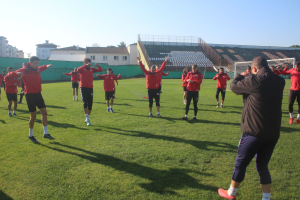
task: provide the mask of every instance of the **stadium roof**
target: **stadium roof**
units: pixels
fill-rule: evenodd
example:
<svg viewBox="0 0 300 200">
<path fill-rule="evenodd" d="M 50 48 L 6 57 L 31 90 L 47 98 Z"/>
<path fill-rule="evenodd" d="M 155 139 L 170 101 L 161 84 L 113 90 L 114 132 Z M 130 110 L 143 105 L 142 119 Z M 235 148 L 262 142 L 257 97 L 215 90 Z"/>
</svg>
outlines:
<svg viewBox="0 0 300 200">
<path fill-rule="evenodd" d="M 129 54 L 129 53 L 126 47 L 87 47 L 86 52 L 87 53 L 112 53 L 125 54 Z"/>
<path fill-rule="evenodd" d="M 48 60 L 53 60 L 68 61 L 78 61 L 83 62 L 83 61 L 85 58 L 86 57 L 85 54 L 77 54 L 73 55 L 67 54 L 51 54 L 51 55 Z"/>
<path fill-rule="evenodd" d="M 49 51 L 84 51 L 87 49 L 80 47 L 78 47 L 74 45 L 73 46 L 62 48 L 56 49 L 52 49 Z"/>
</svg>

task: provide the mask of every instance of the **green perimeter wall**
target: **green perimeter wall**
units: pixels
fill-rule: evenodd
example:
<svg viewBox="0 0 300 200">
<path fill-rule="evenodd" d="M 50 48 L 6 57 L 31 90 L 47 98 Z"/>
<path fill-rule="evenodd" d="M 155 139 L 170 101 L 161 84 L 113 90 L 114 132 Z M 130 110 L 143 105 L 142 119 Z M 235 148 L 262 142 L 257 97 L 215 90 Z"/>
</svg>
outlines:
<svg viewBox="0 0 300 200">
<path fill-rule="evenodd" d="M 67 81 L 71 79 L 71 76 L 66 76 L 61 73 L 67 73 L 71 72 L 75 68 L 77 68 L 83 65 L 83 62 L 63 61 L 44 60 L 40 60 L 40 66 L 42 65 L 53 64 L 53 67 L 49 68 L 41 73 L 41 77 L 43 81 Z M 114 66 L 110 66 L 105 63 L 101 64 L 100 64 L 104 71 L 100 73 L 94 73 L 94 78 L 96 78 L 96 74 L 106 74 L 106 68 L 111 67 L 115 75 L 122 74 L 122 78 L 145 77 L 143 72 L 138 65 L 130 65 Z M 7 71 L 7 67 L 12 67 L 16 70 L 22 67 L 23 63 L 29 62 L 27 57 L 27 59 L 19 58 L 14 58 L 0 57 L 0 69 L 1 75 L 3 70 Z M 168 76 L 163 76 L 164 79 L 181 79 L 182 73 L 181 71 L 171 71 Z M 205 78 L 213 78 L 216 74 L 216 72 L 205 72 Z M 204 76 L 204 72 L 203 73 Z"/>
</svg>

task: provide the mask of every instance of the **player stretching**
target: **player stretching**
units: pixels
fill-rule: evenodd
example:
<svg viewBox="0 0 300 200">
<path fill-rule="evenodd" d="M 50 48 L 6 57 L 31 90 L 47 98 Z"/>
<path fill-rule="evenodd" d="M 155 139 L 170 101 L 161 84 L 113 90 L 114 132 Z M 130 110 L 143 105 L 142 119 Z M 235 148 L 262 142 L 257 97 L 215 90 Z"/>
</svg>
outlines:
<svg viewBox="0 0 300 200">
<path fill-rule="evenodd" d="M 220 189 L 217 191 L 222 198 L 235 200 L 238 189 L 245 176 L 246 169 L 250 162 L 255 157 L 256 168 L 259 174 L 261 187 L 263 194 L 262 200 L 270 200 L 271 184 L 272 182 L 270 173 L 268 169 L 268 164 L 271 158 L 272 154 L 280 135 L 280 130 L 282 114 L 281 108 L 282 104 L 282 97 L 285 81 L 282 77 L 274 75 L 274 73 L 270 70 L 266 59 L 262 57 L 257 57 L 252 60 L 253 73 L 251 74 L 243 73 L 234 79 L 231 84 L 231 91 L 238 95 L 247 94 L 247 98 L 243 110 L 241 125 L 242 134 L 239 145 L 230 187 L 228 190 Z"/>
<path fill-rule="evenodd" d="M 113 114 L 113 101 L 115 97 L 115 86 L 114 81 L 119 79 L 120 77 L 121 79 L 121 74 L 118 75 L 120 76 L 116 76 L 112 73 L 112 69 L 111 68 L 107 68 L 107 74 L 101 75 L 96 74 L 99 79 L 103 79 L 103 85 L 105 93 L 105 96 L 107 108 L 107 112 L 111 111 Z M 111 100 L 111 106 L 109 109 L 109 100 Z"/>
<path fill-rule="evenodd" d="M 91 63 L 91 59 L 87 58 L 85 58 L 84 61 L 84 65 L 78 68 L 77 71 L 78 72 L 80 76 L 80 80 L 81 94 L 83 102 L 83 107 L 86 119 L 85 122 L 89 126 L 93 125 L 90 122 L 90 116 L 92 108 L 93 100 L 93 73 L 98 72 L 102 72 L 103 70 L 99 64 L 94 64 L 99 68 L 93 68 Z"/>
<path fill-rule="evenodd" d="M 13 77 L 9 77 L 8 75 L 13 72 L 13 68 L 12 67 L 8 67 L 7 72 L 8 70 L 8 74 L 4 77 L 5 86 L 6 84 L 5 91 L 8 101 L 8 113 L 9 117 L 18 116 L 16 115 L 17 105 L 17 95 L 18 89 L 17 91 L 17 86 L 21 87 L 21 82 L 17 79 L 19 78 Z M 14 102 L 13 115 L 11 114 L 11 110 L 12 102 Z"/>
<path fill-rule="evenodd" d="M 188 73 L 184 81 L 187 82 L 187 100 L 185 112 L 185 117 L 181 118 L 184 120 L 187 120 L 189 108 L 191 101 L 193 98 L 194 110 L 194 115 L 193 120 L 196 120 L 198 109 L 197 105 L 199 96 L 200 85 L 202 82 L 203 76 L 201 72 L 197 70 L 199 69 L 195 63 L 192 67 L 192 71 Z"/>
<path fill-rule="evenodd" d="M 158 73 L 162 71 L 163 71 L 164 68 L 166 64 L 166 62 L 170 59 L 168 58 L 162 63 L 161 68 L 157 71 L 156 72 L 155 66 L 151 66 L 150 71 L 147 71 L 142 63 L 139 58 L 138 56 L 137 59 L 141 68 L 145 74 L 146 76 L 146 86 L 148 90 L 148 94 L 149 106 L 150 113 L 149 116 L 152 117 L 153 117 L 152 110 L 153 102 L 153 98 L 155 99 L 157 111 L 157 117 L 162 117 L 160 114 L 160 109 L 159 92 L 158 90 L 159 86 L 159 82 Z"/>
<path fill-rule="evenodd" d="M 300 63 L 299 61 L 295 63 L 295 68 L 288 70 L 288 67 L 287 67 L 283 70 L 281 72 L 282 75 L 290 75 L 291 77 L 291 86 L 289 98 L 289 109 L 290 119 L 289 124 L 292 124 L 294 120 L 293 113 L 293 106 L 296 99 L 297 97 L 298 107 L 298 115 L 296 120 L 297 124 L 300 124 Z"/>
<path fill-rule="evenodd" d="M 1 99 L 1 89 L 2 81 L 4 81 L 4 78 L 2 74 L 0 74 L 0 101 Z M 4 90 L 5 90 L 5 89 L 4 88 Z"/>
<path fill-rule="evenodd" d="M 79 77 L 79 73 L 78 73 L 76 68 L 73 69 L 75 70 L 69 73 L 63 73 L 64 75 L 71 76 L 72 87 L 73 91 L 73 100 L 75 100 L 75 90 L 76 92 L 76 99 L 78 102 L 78 89 Z"/>
<path fill-rule="evenodd" d="M 186 104 L 186 102 L 187 88 L 186 90 L 187 82 L 185 80 L 186 77 L 188 72 L 189 72 L 188 68 L 184 68 L 183 70 L 182 79 L 182 85 L 184 93 L 183 98 L 183 103 Z"/>
<path fill-rule="evenodd" d="M 216 76 L 212 79 L 214 80 L 218 80 L 217 85 L 216 95 L 217 105 L 217 109 L 219 106 L 219 93 L 221 92 L 222 99 L 221 102 L 221 108 L 223 108 L 223 104 L 225 97 L 226 88 L 227 84 L 227 80 L 230 80 L 230 77 L 226 74 L 228 73 L 224 73 L 224 68 L 220 68 L 220 70 L 218 74 L 216 74 Z"/>
<path fill-rule="evenodd" d="M 272 72 L 276 75 L 280 75 L 281 73 L 281 71 L 280 70 L 276 70 L 276 68 L 273 66 L 270 67 L 270 68 Z M 277 69 L 281 69 L 280 68 L 280 66 L 278 66 Z"/>
<path fill-rule="evenodd" d="M 162 76 L 168 76 L 169 74 L 169 72 L 165 73 L 163 71 L 159 71 L 159 67 L 160 69 L 159 65 L 156 65 L 155 67 L 156 71 L 158 74 L 159 88 L 158 87 L 159 93 L 159 98 L 160 100 L 160 95 L 162 92 L 161 86 L 162 84 Z"/>
<path fill-rule="evenodd" d="M 24 63 L 22 68 L 14 72 L 12 72 L 7 76 L 10 78 L 21 76 L 25 86 L 25 95 L 28 107 L 30 113 L 29 128 L 29 139 L 35 143 L 39 142 L 34 138 L 33 133 L 34 124 L 36 117 L 36 107 L 38 107 L 42 116 L 41 121 L 43 125 L 44 129 L 44 133 L 43 138 L 54 139 L 49 133 L 48 130 L 47 115 L 46 106 L 43 98 L 41 94 L 42 89 L 41 86 L 41 78 L 40 73 L 48 68 L 54 65 L 44 65 L 39 67 L 39 63 L 40 59 L 35 56 L 29 57 L 29 63 Z"/>
</svg>

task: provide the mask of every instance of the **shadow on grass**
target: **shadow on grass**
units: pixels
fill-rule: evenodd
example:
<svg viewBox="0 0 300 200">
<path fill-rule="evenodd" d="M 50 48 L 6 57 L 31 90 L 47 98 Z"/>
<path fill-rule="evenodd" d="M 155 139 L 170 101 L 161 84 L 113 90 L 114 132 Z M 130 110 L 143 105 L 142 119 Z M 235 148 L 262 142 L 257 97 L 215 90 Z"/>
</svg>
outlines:
<svg viewBox="0 0 300 200">
<path fill-rule="evenodd" d="M 66 123 L 62 123 L 51 121 L 48 120 L 48 124 L 54 127 L 67 128 L 73 128 L 83 130 L 89 130 L 85 128 L 81 128 L 76 126 L 72 124 Z M 26 121 L 30 120 L 28 118 L 24 119 L 26 118 L 17 117 L 17 118 L 22 120 Z M 39 119 L 35 119 L 35 122 L 38 123 L 42 124 L 41 120 Z"/>
<path fill-rule="evenodd" d="M 28 110 L 24 110 L 18 109 L 16 111 L 17 115 L 19 113 L 30 114 Z M 37 108 L 37 114 L 40 114 L 40 112 Z M 54 115 L 48 114 L 46 115 L 51 116 L 52 116 Z M 8 109 L 4 109 L 2 110 L 6 110 Z"/>
<path fill-rule="evenodd" d="M 115 103 L 114 101 L 113 105 L 117 105 L 128 106 L 132 106 L 132 105 L 125 103 Z M 106 106 L 106 102 L 94 102 L 92 103 L 101 104 L 105 104 Z"/>
<path fill-rule="evenodd" d="M 66 107 L 59 106 L 51 105 L 46 104 L 46 108 L 51 108 L 62 109 L 66 109 Z"/>
<path fill-rule="evenodd" d="M 123 99 L 123 98 L 120 100 L 124 100 L 135 101 L 143 101 L 148 102 L 148 99 Z M 145 95 L 145 97 L 146 97 L 146 96 Z"/>
<path fill-rule="evenodd" d="M 3 200 L 12 200 L 14 199 L 10 197 L 2 191 L 0 189 L 0 199 Z"/>
<path fill-rule="evenodd" d="M 214 110 L 212 110 L 200 108 L 197 110 L 201 112 L 201 111 L 216 112 L 222 113 L 225 114 L 229 113 L 242 114 L 242 111 L 238 112 L 240 111 L 232 111 L 226 110 L 226 106 L 225 108 L 217 108 Z"/>
<path fill-rule="evenodd" d="M 178 194 L 173 190 L 178 190 L 187 187 L 204 190 L 217 191 L 218 188 L 213 186 L 208 185 L 200 184 L 198 180 L 187 174 L 190 173 L 194 173 L 199 174 L 205 176 L 214 176 L 207 173 L 203 173 L 196 171 L 186 169 L 172 168 L 168 170 L 161 170 L 155 169 L 145 166 L 140 165 L 136 163 L 130 162 L 125 161 L 115 157 L 85 150 L 83 149 L 67 145 L 61 144 L 57 142 L 53 142 L 52 144 L 69 149 L 65 150 L 58 148 L 52 147 L 41 144 L 40 145 L 53 150 L 63 153 L 74 155 L 92 162 L 111 167 L 117 170 L 132 174 L 139 177 L 147 179 L 151 181 L 151 183 L 146 183 L 140 184 L 141 187 L 151 192 L 155 192 L 163 194 Z M 81 153 L 72 152 L 71 150 L 81 151 Z M 83 155 L 83 153 L 87 154 L 89 155 Z"/>
<path fill-rule="evenodd" d="M 157 135 L 145 132 L 139 131 L 131 131 L 119 129 L 118 128 L 106 127 L 107 128 L 106 132 L 128 136 L 135 137 L 140 137 L 154 139 L 164 140 L 173 142 L 189 144 L 201 150 L 217 151 L 226 152 L 236 152 L 238 147 L 227 143 L 221 142 L 202 141 L 196 140 L 188 140 L 171 136 L 159 135 Z M 212 149 L 208 148 L 210 147 L 216 147 L 220 148 L 220 150 Z M 104 130 L 96 129 L 94 130 L 98 131 L 102 131 Z"/>
<path fill-rule="evenodd" d="M 294 132 L 299 132 L 299 130 L 300 125 L 298 125 L 299 127 L 298 128 L 288 127 L 284 127 L 282 125 L 280 130 L 287 133 Z"/>
<path fill-rule="evenodd" d="M 0 119 L 0 122 L 4 124 L 7 124 L 4 120 Z"/>
</svg>

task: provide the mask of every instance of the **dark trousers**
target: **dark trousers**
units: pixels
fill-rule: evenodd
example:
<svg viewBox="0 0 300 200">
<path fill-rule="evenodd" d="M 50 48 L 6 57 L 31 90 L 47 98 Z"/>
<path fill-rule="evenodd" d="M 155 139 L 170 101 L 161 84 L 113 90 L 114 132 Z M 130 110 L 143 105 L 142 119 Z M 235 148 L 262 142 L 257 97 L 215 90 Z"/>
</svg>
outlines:
<svg viewBox="0 0 300 200">
<path fill-rule="evenodd" d="M 296 99 L 297 97 L 298 107 L 298 114 L 300 114 L 300 91 L 292 90 L 290 90 L 289 101 L 289 112 L 292 113 L 293 113 L 293 106 Z"/>
<path fill-rule="evenodd" d="M 224 102 L 225 96 L 226 89 L 223 89 L 217 88 L 216 93 L 216 99 L 219 99 L 219 93 L 221 92 L 222 99 Z"/>
<path fill-rule="evenodd" d="M 92 110 L 93 98 L 93 88 L 89 88 L 81 87 L 81 94 L 83 102 L 83 108 L 88 108 L 88 110 Z"/>
<path fill-rule="evenodd" d="M 198 107 L 197 106 L 199 96 L 199 92 L 187 91 L 186 102 L 187 100 L 186 106 L 185 113 L 187 116 L 189 109 L 189 107 L 192 99 L 193 99 L 194 109 L 194 116 L 197 116 Z"/>
<path fill-rule="evenodd" d="M 156 106 L 160 106 L 159 95 L 159 90 L 157 89 L 148 89 L 148 93 L 149 107 L 152 107 L 153 105 L 153 98 L 155 99 L 156 105 Z"/>
<path fill-rule="evenodd" d="M 245 134 L 244 133 L 241 137 L 235 164 L 234 172 L 231 179 L 237 182 L 242 182 L 245 176 L 246 169 L 249 164 L 255 155 L 256 169 L 260 177 L 260 184 L 271 184 L 271 177 L 268 168 L 268 164 L 273 152 L 273 150 L 278 140 L 279 139 L 265 139 Z"/>
</svg>

